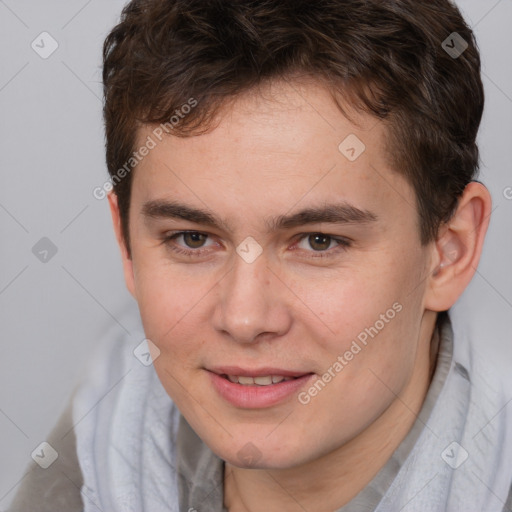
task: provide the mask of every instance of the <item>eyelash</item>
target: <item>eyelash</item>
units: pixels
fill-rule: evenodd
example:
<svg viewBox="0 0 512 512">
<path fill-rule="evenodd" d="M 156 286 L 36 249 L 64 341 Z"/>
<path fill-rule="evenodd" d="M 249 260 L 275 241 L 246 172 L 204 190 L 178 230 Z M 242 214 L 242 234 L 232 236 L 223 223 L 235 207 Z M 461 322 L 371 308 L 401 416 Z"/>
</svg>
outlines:
<svg viewBox="0 0 512 512">
<path fill-rule="evenodd" d="M 347 239 L 336 237 L 325 233 L 317 232 L 311 232 L 299 234 L 297 243 L 312 235 L 318 235 L 326 237 L 339 244 L 335 247 L 324 251 L 306 251 L 315 253 L 315 256 L 307 256 L 310 258 L 327 258 L 334 257 L 333 250 L 336 254 L 340 251 L 344 251 L 350 247 L 352 242 Z M 187 234 L 195 234 L 205 235 L 211 239 L 208 234 L 197 231 L 189 230 L 185 231 L 179 231 L 170 233 L 163 238 L 163 242 L 168 248 L 177 253 L 190 257 L 197 257 L 202 256 L 204 252 L 208 252 L 208 249 L 198 248 L 200 249 L 184 249 L 183 247 L 177 246 L 172 242 L 181 236 Z"/>
</svg>

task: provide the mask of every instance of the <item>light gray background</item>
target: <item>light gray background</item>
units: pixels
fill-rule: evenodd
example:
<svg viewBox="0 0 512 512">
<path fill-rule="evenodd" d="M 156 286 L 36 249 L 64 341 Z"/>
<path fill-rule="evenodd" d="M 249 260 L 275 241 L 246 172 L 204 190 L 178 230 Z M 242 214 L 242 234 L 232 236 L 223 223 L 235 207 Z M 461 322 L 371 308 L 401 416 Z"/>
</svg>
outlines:
<svg viewBox="0 0 512 512">
<path fill-rule="evenodd" d="M 111 323 L 120 332 L 132 333 L 130 315 L 121 316 L 127 307 L 136 315 L 135 304 L 125 290 L 117 247 L 112 233 L 107 201 L 94 199 L 92 191 L 107 180 L 101 112 L 101 48 L 104 37 L 117 20 L 125 1 L 75 0 L 0 0 L 0 232 L 0 306 L 1 324 L 0 383 L 0 510 L 7 507 L 30 459 L 31 452 L 43 441 L 67 400 L 80 369 Z M 497 366 L 512 368 L 512 290 L 512 187 L 512 152 L 512 0 L 459 0 L 459 5 L 476 32 L 482 54 L 487 103 L 480 139 L 482 161 L 481 178 L 489 188 L 494 200 L 494 211 L 484 253 L 477 275 L 454 311 L 456 329 L 464 323 L 480 342 L 480 357 L 490 358 Z M 51 34 L 59 46 L 51 56 L 43 60 L 30 46 L 43 30 Z M 31 249 L 43 237 L 48 237 L 59 250 L 46 264 L 37 259 Z"/>
</svg>

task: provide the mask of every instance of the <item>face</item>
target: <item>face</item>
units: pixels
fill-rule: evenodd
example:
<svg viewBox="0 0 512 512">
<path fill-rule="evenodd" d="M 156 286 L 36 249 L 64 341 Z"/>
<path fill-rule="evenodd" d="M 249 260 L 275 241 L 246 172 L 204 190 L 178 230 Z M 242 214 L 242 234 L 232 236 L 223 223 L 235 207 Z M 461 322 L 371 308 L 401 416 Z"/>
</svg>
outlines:
<svg viewBox="0 0 512 512">
<path fill-rule="evenodd" d="M 221 112 L 218 125 L 207 134 L 185 138 L 167 136 L 153 148 L 135 169 L 129 219 L 132 259 L 124 259 L 127 285 L 138 302 L 146 335 L 161 350 L 153 365 L 163 385 L 194 430 L 222 459 L 241 467 L 292 468 L 321 457 L 349 443 L 382 416 L 414 383 L 414 371 L 419 359 L 428 355 L 428 345 L 422 338 L 425 307 L 424 277 L 430 261 L 429 248 L 420 243 L 415 197 L 411 186 L 389 166 L 384 126 L 371 117 L 358 116 L 356 127 L 338 111 L 328 92 L 316 83 L 275 84 L 262 95 L 246 94 Z M 147 127 L 138 133 L 141 144 L 146 140 L 154 128 Z"/>
</svg>

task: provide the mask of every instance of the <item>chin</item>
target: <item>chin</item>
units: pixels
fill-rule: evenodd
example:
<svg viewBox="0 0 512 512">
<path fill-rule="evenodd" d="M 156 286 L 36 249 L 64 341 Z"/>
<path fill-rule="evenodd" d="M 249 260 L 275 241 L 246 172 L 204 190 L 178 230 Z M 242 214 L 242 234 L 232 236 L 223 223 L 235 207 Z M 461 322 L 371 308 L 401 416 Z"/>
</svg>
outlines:
<svg viewBox="0 0 512 512">
<path fill-rule="evenodd" d="M 248 469 L 274 470 L 281 469 L 288 469 L 303 463 L 304 453 L 299 447 L 294 447 L 290 446 L 284 451 L 282 447 L 259 441 L 245 440 L 236 441 L 224 450 L 217 451 L 218 456 L 230 464 L 239 468 Z M 240 449 L 233 451 L 233 445 L 241 445 Z"/>
</svg>

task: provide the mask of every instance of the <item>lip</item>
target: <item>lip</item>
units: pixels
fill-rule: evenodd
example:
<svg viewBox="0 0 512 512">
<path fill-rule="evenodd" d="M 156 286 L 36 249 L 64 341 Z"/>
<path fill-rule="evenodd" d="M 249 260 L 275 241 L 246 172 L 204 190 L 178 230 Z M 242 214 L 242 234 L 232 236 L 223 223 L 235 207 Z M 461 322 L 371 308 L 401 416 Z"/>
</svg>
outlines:
<svg viewBox="0 0 512 512">
<path fill-rule="evenodd" d="M 267 408 L 276 405 L 297 394 L 301 388 L 307 385 L 314 375 L 313 373 L 300 373 L 268 368 L 256 370 L 244 371 L 233 367 L 229 367 L 229 373 L 222 371 L 222 373 L 206 370 L 212 382 L 214 388 L 221 397 L 236 407 L 246 409 L 254 409 Z M 294 379 L 266 386 L 248 386 L 230 382 L 229 380 L 221 375 L 253 376 L 254 377 L 268 375 L 279 375 L 289 377 L 298 377 Z"/>
</svg>

